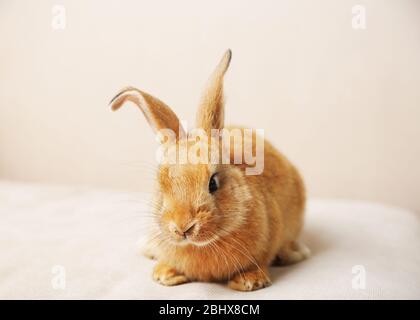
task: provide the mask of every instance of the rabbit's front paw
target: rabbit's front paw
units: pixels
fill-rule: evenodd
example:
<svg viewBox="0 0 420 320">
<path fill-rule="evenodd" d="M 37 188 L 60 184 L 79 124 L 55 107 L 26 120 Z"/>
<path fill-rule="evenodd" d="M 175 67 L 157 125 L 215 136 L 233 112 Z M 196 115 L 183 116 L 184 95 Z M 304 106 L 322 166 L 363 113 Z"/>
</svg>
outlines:
<svg viewBox="0 0 420 320">
<path fill-rule="evenodd" d="M 271 285 L 271 281 L 268 275 L 268 269 L 258 269 L 246 272 L 241 272 L 237 274 L 228 282 L 228 286 L 232 289 L 242 291 L 252 291 L 260 289 L 267 287 Z"/>
<path fill-rule="evenodd" d="M 184 275 L 178 272 L 173 268 L 163 263 L 158 263 L 155 267 L 153 273 L 153 279 L 162 285 L 171 286 L 177 285 L 189 282 L 189 279 Z"/>
</svg>

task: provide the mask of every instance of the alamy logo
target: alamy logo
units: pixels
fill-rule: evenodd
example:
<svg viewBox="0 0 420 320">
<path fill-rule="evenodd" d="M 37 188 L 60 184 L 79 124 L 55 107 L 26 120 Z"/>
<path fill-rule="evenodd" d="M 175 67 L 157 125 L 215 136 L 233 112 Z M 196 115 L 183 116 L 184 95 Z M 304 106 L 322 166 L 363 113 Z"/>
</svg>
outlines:
<svg viewBox="0 0 420 320">
<path fill-rule="evenodd" d="M 55 30 L 61 30 L 66 28 L 66 10 L 64 6 L 62 5 L 54 5 L 51 10 L 52 16 L 51 27 Z"/>
<path fill-rule="evenodd" d="M 264 169 L 264 130 L 260 129 L 213 129 L 209 132 L 198 128 L 191 130 L 176 143 L 177 139 L 177 134 L 172 130 L 167 128 L 159 130 L 156 137 L 160 144 L 156 153 L 156 161 L 160 164 L 175 164 L 179 165 L 186 164 L 245 164 L 245 175 L 258 175 L 262 173 Z M 178 136 L 182 136 L 181 131 Z"/>
<path fill-rule="evenodd" d="M 366 287 L 366 270 L 364 266 L 360 265 L 356 265 L 352 267 L 352 274 L 354 275 L 352 279 L 352 287 L 354 290 L 358 290 L 365 289 Z"/>
<path fill-rule="evenodd" d="M 356 30 L 362 30 L 366 29 L 366 9 L 364 6 L 360 5 L 356 5 L 352 7 L 352 28 Z"/>
<path fill-rule="evenodd" d="M 64 266 L 58 265 L 56 265 L 52 267 L 51 272 L 53 275 L 51 282 L 52 288 L 56 290 L 64 290 L 66 287 L 66 272 Z"/>
</svg>

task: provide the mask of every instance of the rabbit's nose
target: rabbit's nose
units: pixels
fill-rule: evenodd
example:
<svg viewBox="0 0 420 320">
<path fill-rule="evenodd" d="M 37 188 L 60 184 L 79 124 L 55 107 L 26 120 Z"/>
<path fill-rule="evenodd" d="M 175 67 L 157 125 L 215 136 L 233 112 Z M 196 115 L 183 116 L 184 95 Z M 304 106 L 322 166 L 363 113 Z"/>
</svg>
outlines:
<svg viewBox="0 0 420 320">
<path fill-rule="evenodd" d="M 172 222 L 169 226 L 170 231 L 179 237 L 185 238 L 193 233 L 196 227 L 196 222 L 192 222 L 188 224 L 185 225 L 185 227 L 181 228 L 174 222 Z"/>
<path fill-rule="evenodd" d="M 183 232 L 184 236 L 185 237 L 193 233 L 195 229 L 196 225 L 195 221 L 192 225 L 188 225 L 184 230 Z"/>
</svg>

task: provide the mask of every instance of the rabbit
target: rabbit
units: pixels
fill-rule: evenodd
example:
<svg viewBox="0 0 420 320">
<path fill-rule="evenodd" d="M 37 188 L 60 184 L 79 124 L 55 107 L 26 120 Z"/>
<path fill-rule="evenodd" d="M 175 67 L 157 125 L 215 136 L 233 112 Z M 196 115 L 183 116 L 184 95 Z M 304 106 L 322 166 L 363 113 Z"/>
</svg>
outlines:
<svg viewBox="0 0 420 320">
<path fill-rule="evenodd" d="M 306 196 L 303 180 L 294 165 L 265 139 L 253 133 L 253 138 L 258 139 L 264 146 L 264 169 L 261 174 L 247 175 L 245 171 L 249 164 L 235 163 L 231 158 L 227 163 L 187 164 L 159 164 L 157 171 L 157 185 L 154 199 L 153 214 L 156 221 L 155 235 L 148 242 L 148 256 L 158 259 L 153 271 L 153 279 L 163 285 L 172 286 L 194 281 L 213 282 L 226 282 L 231 289 L 242 291 L 250 291 L 260 289 L 271 285 L 269 270 L 270 265 L 296 263 L 309 256 L 309 249 L 298 240 L 303 226 Z M 127 101 L 131 101 L 139 107 L 154 132 L 159 135 L 160 130 L 171 129 L 175 134 L 175 138 L 167 145 L 181 149 L 191 146 L 192 142 L 187 140 L 187 134 L 173 111 L 163 102 L 147 93 L 131 86 L 120 91 L 112 100 L 110 104 L 112 110 L 117 110 Z M 195 125 L 208 133 L 213 129 L 237 129 L 243 136 L 245 127 L 224 127 L 224 112 L 223 79 L 231 60 L 231 50 L 227 50 L 208 81 L 200 102 Z M 235 143 L 230 145 L 231 151 L 244 145 Z M 208 150 L 215 150 L 210 145 Z"/>
</svg>

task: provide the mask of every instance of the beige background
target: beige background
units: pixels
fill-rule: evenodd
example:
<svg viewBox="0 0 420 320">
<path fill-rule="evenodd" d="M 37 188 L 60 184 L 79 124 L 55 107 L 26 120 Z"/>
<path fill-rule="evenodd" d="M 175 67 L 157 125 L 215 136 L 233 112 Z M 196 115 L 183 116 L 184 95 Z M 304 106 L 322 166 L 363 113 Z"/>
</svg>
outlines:
<svg viewBox="0 0 420 320">
<path fill-rule="evenodd" d="M 134 85 L 157 96 L 172 106 L 181 119 L 192 122 L 200 92 L 209 74 L 226 48 L 233 49 L 233 60 L 226 78 L 227 122 L 265 129 L 265 135 L 302 169 L 311 196 L 334 197 L 371 200 L 410 208 L 420 212 L 420 198 L 417 190 L 420 180 L 420 125 L 420 0 L 306 1 L 185 1 L 10 1 L 0 0 L 0 179 L 86 185 L 148 191 L 153 177 L 155 142 L 151 131 L 138 110 L 127 107 L 117 113 L 110 113 L 107 105 L 110 98 L 124 85 Z M 367 15 L 366 30 L 352 30 L 352 7 L 357 4 L 365 5 Z M 65 5 L 67 25 L 63 31 L 51 28 L 53 4 Z"/>
</svg>

